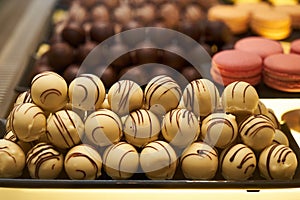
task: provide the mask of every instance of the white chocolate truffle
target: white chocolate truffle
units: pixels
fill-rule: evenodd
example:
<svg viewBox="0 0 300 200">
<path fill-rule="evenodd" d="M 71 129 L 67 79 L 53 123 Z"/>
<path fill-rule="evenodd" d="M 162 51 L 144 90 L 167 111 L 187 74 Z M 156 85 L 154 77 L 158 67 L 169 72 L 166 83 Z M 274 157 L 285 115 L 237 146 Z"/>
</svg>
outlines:
<svg viewBox="0 0 300 200">
<path fill-rule="evenodd" d="M 198 137 L 200 133 L 200 128 L 199 121 L 195 114 L 185 109 L 176 109 L 169 111 L 164 117 L 162 123 L 162 129 L 161 131 L 164 138 L 164 139 L 172 145 L 180 148 L 184 148 L 188 146 L 194 142 Z"/>
<path fill-rule="evenodd" d="M 140 164 L 144 172 L 149 179 L 157 180 L 172 179 L 176 171 L 177 165 L 178 165 L 178 161 L 176 153 L 172 147 L 171 145 L 170 145 L 166 142 L 157 140 L 146 145 L 143 149 L 140 154 Z"/>
<path fill-rule="evenodd" d="M 274 137 L 275 133 L 275 129 L 272 123 L 266 116 L 262 115 L 252 115 L 246 119 L 240 124 L 239 131 L 242 140 L 244 144 L 245 144 L 251 148 L 256 151 L 260 151 L 272 144 Z"/>
<path fill-rule="evenodd" d="M 194 112 L 197 116 L 204 117 L 215 111 L 219 106 L 220 102 L 220 96 L 218 91 L 214 83 L 207 79 L 198 79 L 189 83 L 184 90 L 183 93 L 181 101 L 181 105 L 188 110 Z"/>
<path fill-rule="evenodd" d="M 289 146 L 289 141 L 287 137 L 284 132 L 279 129 L 275 129 L 275 133 L 273 141 L 273 144 L 282 144 L 288 146 Z"/>
<path fill-rule="evenodd" d="M 124 133 L 126 141 L 131 144 L 138 147 L 141 147 L 150 142 L 157 140 L 161 129 L 160 122 L 156 115 L 150 111 L 148 110 L 141 109 L 133 112 L 128 115 L 124 123 Z"/>
<path fill-rule="evenodd" d="M 268 109 L 262 101 L 259 101 L 258 104 L 257 108 L 254 110 L 254 114 L 258 114 L 267 115 L 268 113 Z"/>
<path fill-rule="evenodd" d="M 256 90 L 253 86 L 246 82 L 240 81 L 236 81 L 226 86 L 223 92 L 221 102 L 225 112 L 236 114 L 253 114 L 254 112 L 257 108 L 259 100 L 259 97 Z"/>
<path fill-rule="evenodd" d="M 100 78 L 95 75 L 91 74 L 81 74 L 72 81 L 69 86 L 68 95 L 71 103 L 73 107 L 84 110 L 95 110 L 99 109 L 105 98 L 106 93 L 105 92 L 105 88 Z"/>
<path fill-rule="evenodd" d="M 160 116 L 164 115 L 164 114 L 173 109 L 177 108 L 178 105 L 181 97 L 182 93 L 180 86 L 170 77 L 166 75 L 159 75 L 150 80 L 146 86 L 144 93 L 144 101 L 145 99 L 144 105 L 145 109 L 147 109 Z"/>
<path fill-rule="evenodd" d="M 276 129 L 280 129 L 281 127 L 280 123 L 275 114 L 273 110 L 269 108 L 268 109 L 267 108 L 268 112 L 269 113 L 265 114 L 270 120 L 273 124 Z"/>
<path fill-rule="evenodd" d="M 257 163 L 256 158 L 254 153 L 250 148 L 243 144 L 237 144 L 235 145 L 230 147 L 222 151 L 221 155 L 220 156 L 220 162 L 221 172 L 223 177 L 228 180 L 246 180 L 253 176 L 253 174 L 256 168 Z"/>
<path fill-rule="evenodd" d="M 180 161 L 182 171 L 185 177 L 185 178 L 189 179 L 198 180 L 208 180 L 214 178 L 218 169 L 218 154 L 216 150 L 207 144 L 203 142 L 196 142 L 191 145 L 185 149 L 181 156 Z"/>
<path fill-rule="evenodd" d="M 68 87 L 66 81 L 59 75 L 57 73 L 48 71 L 39 74 L 34 77 L 31 82 L 31 97 L 34 103 L 39 106 L 44 110 L 48 111 L 53 112 L 57 111 L 61 109 L 66 105 L 68 98 L 68 93 L 67 95 Z"/>
<path fill-rule="evenodd" d="M 87 137 L 92 143 L 101 147 L 107 146 L 112 144 L 115 143 L 119 142 L 123 134 L 122 125 L 122 123 L 120 118 L 117 114 L 110 110 L 105 109 L 101 109 L 96 111 L 89 115 L 85 122 L 85 133 Z"/>
<path fill-rule="evenodd" d="M 139 165 L 139 155 L 135 148 L 131 145 L 125 142 L 119 142 L 119 143 L 112 145 L 106 149 L 103 155 L 103 166 L 106 173 L 113 179 L 127 179 L 133 176 L 133 174 L 137 172 Z"/>
<path fill-rule="evenodd" d="M 28 91 L 23 92 L 18 95 L 16 100 L 14 104 L 14 106 L 16 106 L 20 104 L 27 103 L 33 103 L 33 99 L 32 101 L 30 90 L 26 90 Z"/>
<path fill-rule="evenodd" d="M 120 116 L 126 115 L 133 111 L 141 108 L 143 103 L 143 92 L 140 86 L 136 83 L 130 80 L 120 80 L 112 85 L 108 92 L 107 99 L 108 97 L 108 102 L 110 106 L 111 110 L 118 114 Z"/>
<path fill-rule="evenodd" d="M 42 109 L 32 103 L 25 103 L 14 107 L 11 114 L 10 119 L 10 125 L 13 132 L 17 137 L 19 139 L 25 142 L 30 142 L 36 140 L 43 134 L 46 132 L 46 118 Z"/>
<path fill-rule="evenodd" d="M 297 168 L 298 164 L 297 156 L 295 154 L 292 149 L 284 145 L 274 144 L 273 144 L 262 151 L 259 157 L 258 167 L 259 167 L 260 172 L 261 176 L 269 180 L 271 179 L 284 180 L 288 180 L 293 179 L 293 177 Z"/>
<path fill-rule="evenodd" d="M 74 112 L 70 110 L 61 110 L 54 113 L 48 118 L 47 125 L 47 136 L 50 142 L 55 146 L 62 149 L 67 149 L 72 147 L 80 143 L 84 130 L 84 125 L 80 117 Z"/>
<path fill-rule="evenodd" d="M 44 143 L 39 143 L 36 145 L 27 153 L 26 160 L 27 167 L 31 178 L 38 179 L 54 179 L 58 177 L 61 172 L 63 168 L 64 159 L 62 153 L 61 153 L 55 149 L 52 145 Z"/>
<path fill-rule="evenodd" d="M 28 151 L 34 146 L 34 142 L 25 142 L 21 140 L 19 140 L 15 134 L 11 131 L 10 131 L 6 134 L 5 134 L 3 138 L 7 140 L 9 140 L 17 144 L 21 147 L 25 154 L 27 154 Z"/>
<path fill-rule="evenodd" d="M 213 146 L 220 148 L 225 148 L 232 144 L 236 139 L 238 135 L 238 125 L 235 116 L 230 114 L 222 113 L 213 113 L 208 116 L 202 121 L 201 130 L 201 137 L 203 141 Z"/>
<path fill-rule="evenodd" d="M 69 178 L 73 180 L 93 180 L 101 176 L 102 160 L 102 159 L 99 153 L 91 146 L 84 144 L 83 144 L 75 146 L 67 152 L 64 163 L 65 169 L 66 172 Z"/>
<path fill-rule="evenodd" d="M 23 170 L 25 166 L 25 155 L 23 151 L 18 145 L 11 141 L 4 139 L 0 139 L 0 177 L 3 178 L 16 178 L 21 176 L 23 172 Z"/>
</svg>

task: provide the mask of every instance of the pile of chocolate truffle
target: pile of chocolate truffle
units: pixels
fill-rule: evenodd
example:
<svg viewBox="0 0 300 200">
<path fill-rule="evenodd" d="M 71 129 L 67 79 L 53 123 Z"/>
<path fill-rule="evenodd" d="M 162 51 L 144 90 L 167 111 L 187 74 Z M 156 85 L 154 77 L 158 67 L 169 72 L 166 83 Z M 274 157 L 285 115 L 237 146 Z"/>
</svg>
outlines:
<svg viewBox="0 0 300 200">
<path fill-rule="evenodd" d="M 59 8 L 54 14 L 54 23 L 52 29 L 51 34 L 46 42 L 46 48 L 41 48 L 33 67 L 30 79 L 35 75 L 41 72 L 50 70 L 59 73 L 69 84 L 76 76 L 82 63 L 90 52 L 99 44 L 112 36 L 125 31 L 143 27 L 149 27 L 166 28 L 178 31 L 187 35 L 199 43 L 211 54 L 231 43 L 232 35 L 228 27 L 223 22 L 217 21 L 208 21 L 206 14 L 208 7 L 218 4 L 217 0 L 208 1 L 206 0 L 180 0 L 176 1 L 156 0 L 147 1 L 143 0 L 134 1 L 116 0 L 92 0 L 88 1 L 82 0 L 74 0 L 67 4 L 67 10 L 61 11 Z M 124 51 L 131 46 L 139 47 L 140 50 L 131 51 L 119 57 L 107 66 L 102 63 L 90 63 L 89 73 L 98 74 L 106 87 L 110 87 L 115 82 L 127 71 L 137 66 L 147 63 L 160 63 L 174 68 L 184 75 L 189 80 L 193 79 L 197 73 L 188 61 L 171 52 L 186 51 L 191 51 L 194 49 L 183 49 L 175 42 L 171 42 L 172 36 L 159 34 L 151 37 L 154 40 L 149 41 L 145 35 L 141 37 L 136 35 L 120 39 L 111 44 L 110 51 L 115 53 Z M 158 46 L 163 46 L 164 50 L 152 48 L 143 48 L 143 46 Z M 88 73 L 85 71 L 80 71 L 80 73 Z M 134 45 L 131 41 L 135 41 Z"/>
<path fill-rule="evenodd" d="M 48 71 L 37 75 L 32 80 L 30 90 L 19 95 L 7 120 L 7 133 L 4 138 L 0 140 L 0 177 L 18 178 L 27 172 L 32 179 L 60 179 L 64 173 L 69 179 L 84 180 L 89 179 L 105 179 L 109 177 L 113 179 L 133 179 L 135 174 L 142 174 L 149 179 L 176 179 L 176 174 L 181 173 L 183 179 L 194 180 L 207 180 L 214 179 L 218 174 L 228 180 L 244 180 L 251 179 L 257 170 L 264 179 L 293 179 L 298 163 L 296 155 L 289 146 L 289 142 L 273 112 L 261 102 L 254 87 L 245 82 L 234 82 L 226 86 L 221 96 L 214 83 L 207 79 L 197 79 L 188 83 L 184 88 L 180 87 L 176 81 L 167 75 L 160 75 L 151 79 L 143 90 L 138 84 L 131 80 L 120 80 L 113 84 L 110 88 L 106 88 L 98 76 L 91 74 L 80 74 L 69 85 L 59 74 Z"/>
</svg>

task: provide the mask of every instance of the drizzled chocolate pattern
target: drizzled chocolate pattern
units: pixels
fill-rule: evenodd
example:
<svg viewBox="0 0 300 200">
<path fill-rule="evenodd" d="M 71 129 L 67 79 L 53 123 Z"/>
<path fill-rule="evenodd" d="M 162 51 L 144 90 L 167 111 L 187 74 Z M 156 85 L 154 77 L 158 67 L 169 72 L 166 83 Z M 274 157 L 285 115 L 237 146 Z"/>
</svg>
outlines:
<svg viewBox="0 0 300 200">
<path fill-rule="evenodd" d="M 40 99 L 41 103 L 42 103 L 44 104 L 50 94 L 51 95 L 62 96 L 62 94 L 59 90 L 52 88 L 54 89 L 48 89 L 44 91 L 40 94 Z"/>
<path fill-rule="evenodd" d="M 179 129 L 181 128 L 180 123 L 181 119 L 183 119 L 188 118 L 185 120 L 190 127 L 191 125 L 191 124 L 195 123 L 196 119 L 195 115 L 192 112 L 185 109 L 175 109 L 171 111 L 170 112 L 169 119 L 169 123 L 172 124 L 173 124 L 172 121 L 176 121 L 177 126 Z M 175 120 L 174 119 L 175 116 Z"/>
<path fill-rule="evenodd" d="M 172 157 L 169 151 L 165 146 L 164 144 L 159 141 L 155 141 L 151 143 L 150 143 L 147 145 L 146 145 L 144 149 L 151 148 L 157 151 L 160 151 L 162 149 L 166 152 L 168 159 L 168 163 L 169 163 L 168 165 L 169 169 L 174 161 L 172 158 Z M 154 145 L 152 144 L 157 144 L 162 148 L 159 148 L 159 149 L 151 145 Z"/>
<path fill-rule="evenodd" d="M 53 146 L 45 143 L 40 143 L 35 146 L 28 152 L 26 162 L 32 178 L 44 178 L 44 176 L 50 176 L 51 178 L 55 178 L 59 174 L 63 167 L 63 157 L 61 153 L 55 150 Z M 41 169 L 42 164 L 43 165 L 43 169 Z"/>
<path fill-rule="evenodd" d="M 9 150 L 8 146 L 4 146 L 0 147 L 0 154 L 1 152 L 6 154 L 15 162 L 13 163 L 17 163 L 16 159 L 9 151 Z"/>
<path fill-rule="evenodd" d="M 232 88 L 232 99 L 236 98 L 235 97 L 235 94 L 238 87 L 238 86 L 242 85 L 240 84 L 244 82 L 238 81 L 236 82 L 235 82 Z M 246 93 L 248 88 L 252 86 L 250 84 L 246 84 L 244 88 L 243 89 L 243 93 L 242 91 L 243 95 L 243 103 L 247 102 L 246 101 Z"/>
<path fill-rule="evenodd" d="M 134 138 L 136 138 L 139 130 L 138 131 L 140 125 L 142 126 L 145 124 L 143 123 L 148 123 L 149 126 L 148 130 L 149 130 L 147 135 L 150 135 L 147 137 L 151 138 L 153 133 L 153 128 L 152 119 L 149 113 L 149 111 L 145 110 L 137 110 L 131 113 L 130 113 L 129 117 L 131 118 L 132 122 L 132 129 Z"/>
<path fill-rule="evenodd" d="M 229 127 L 232 131 L 231 138 L 230 140 L 233 140 L 235 135 L 235 131 L 236 133 L 234 126 L 231 121 L 225 118 L 217 117 L 216 117 L 209 119 L 207 122 L 208 126 L 207 127 L 207 136 L 209 140 L 212 140 L 211 135 L 212 134 L 210 134 L 213 127 L 217 124 L 223 124 Z"/>
<path fill-rule="evenodd" d="M 37 75 L 32 79 L 31 84 L 32 85 L 38 80 L 47 76 L 51 75 L 52 76 L 53 75 L 59 78 L 64 81 L 65 81 L 62 77 L 57 74 L 53 72 L 49 72 L 51 71 L 48 72 L 44 72 Z"/>
<path fill-rule="evenodd" d="M 95 105 L 98 102 L 100 94 L 101 89 L 99 87 L 96 80 L 95 80 L 94 76 L 93 76 L 89 74 L 82 74 L 77 77 L 79 78 L 87 78 L 85 79 L 90 80 L 90 81 L 95 87 L 96 91 L 95 98 L 96 96 L 95 101 Z M 83 102 L 85 101 L 88 95 L 88 90 L 87 86 L 86 86 L 82 84 L 78 85 L 82 87 L 83 87 L 85 92 L 85 96 L 82 101 Z"/>
<path fill-rule="evenodd" d="M 181 163 L 187 158 L 191 156 L 198 156 L 202 158 L 205 158 L 206 157 L 210 159 L 211 160 L 214 158 L 212 157 L 216 157 L 218 156 L 216 152 L 217 151 L 212 150 L 214 149 L 209 150 L 205 149 L 197 149 L 197 151 L 192 153 L 186 154 L 185 156 L 181 157 Z"/>
<path fill-rule="evenodd" d="M 132 94 L 130 93 L 134 92 L 134 88 L 136 85 L 135 83 L 129 80 L 125 80 L 121 81 L 118 81 L 117 83 L 118 85 L 116 90 L 115 91 L 115 95 L 120 95 L 119 105 L 117 109 L 118 113 L 121 110 L 126 109 L 126 108 L 128 105 Z"/>
<path fill-rule="evenodd" d="M 241 161 L 236 167 L 236 168 L 241 169 L 243 168 L 244 164 L 246 164 L 247 161 L 253 159 L 255 155 L 251 152 L 250 152 L 246 154 L 245 154 L 241 160 Z M 243 146 L 241 147 L 235 151 L 229 159 L 229 160 L 231 163 L 235 162 L 235 158 L 238 157 L 236 156 L 241 154 L 242 150 L 248 148 L 244 146 Z M 256 165 L 251 162 L 253 164 L 247 165 L 247 166 L 244 171 L 244 174 L 246 174 L 249 168 L 255 168 Z"/>
<path fill-rule="evenodd" d="M 257 133 L 258 133 L 263 129 L 270 129 L 274 131 L 275 133 L 275 129 L 274 127 L 267 118 L 266 116 L 262 115 L 256 115 L 248 118 L 244 121 L 241 124 L 239 131 L 242 135 L 251 137 L 255 137 Z"/>
<path fill-rule="evenodd" d="M 154 104 L 158 102 L 155 102 L 158 101 L 170 92 L 171 93 L 172 93 L 178 98 L 177 100 L 179 101 L 179 97 L 180 99 L 182 93 L 180 88 L 178 84 L 170 77 L 166 75 L 161 75 L 154 78 L 150 81 L 146 87 L 145 92 L 145 100 L 147 106 L 148 106 L 147 110 L 148 109 Z M 155 95 L 156 97 L 156 99 L 154 100 L 153 101 Z M 158 90 L 161 89 L 161 91 Z"/>
</svg>

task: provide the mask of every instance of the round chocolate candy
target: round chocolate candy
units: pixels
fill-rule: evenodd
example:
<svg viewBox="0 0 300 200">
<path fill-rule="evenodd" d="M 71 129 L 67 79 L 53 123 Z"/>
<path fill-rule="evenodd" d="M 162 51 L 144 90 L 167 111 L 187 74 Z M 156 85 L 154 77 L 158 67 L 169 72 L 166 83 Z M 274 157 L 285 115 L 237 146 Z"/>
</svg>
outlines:
<svg viewBox="0 0 300 200">
<path fill-rule="evenodd" d="M 131 33 L 123 33 L 120 35 L 123 43 L 129 46 L 129 47 L 133 47 L 135 46 L 142 41 L 144 41 L 146 37 L 146 32 L 143 30 L 139 30 Z M 142 28 L 143 26 L 139 21 L 135 20 L 130 20 L 129 22 L 123 25 L 122 26 L 121 30 L 122 32 L 130 30 L 139 29 L 137 28 Z"/>
<path fill-rule="evenodd" d="M 48 57 L 48 61 L 51 67 L 58 71 L 62 71 L 69 65 L 73 62 L 74 58 L 74 54 L 73 49 L 71 46 L 64 42 L 62 42 L 58 43 L 52 44 L 47 55 Z"/>
<path fill-rule="evenodd" d="M 71 22 L 67 24 L 62 31 L 62 36 L 63 40 L 70 44 L 70 45 L 74 47 L 78 47 L 79 45 L 84 43 L 86 38 L 85 31 L 81 25 L 75 22 Z"/>
<path fill-rule="evenodd" d="M 113 25 L 111 23 L 103 22 L 94 22 L 90 30 L 90 38 L 92 41 L 96 41 L 96 42 L 100 43 L 110 37 L 114 35 L 115 33 Z"/>
</svg>

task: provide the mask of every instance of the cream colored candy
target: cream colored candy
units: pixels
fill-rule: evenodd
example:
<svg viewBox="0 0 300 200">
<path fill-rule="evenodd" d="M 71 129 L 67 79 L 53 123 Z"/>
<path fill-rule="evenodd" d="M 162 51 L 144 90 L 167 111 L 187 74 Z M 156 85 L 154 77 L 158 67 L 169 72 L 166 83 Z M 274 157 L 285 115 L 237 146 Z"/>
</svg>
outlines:
<svg viewBox="0 0 300 200">
<path fill-rule="evenodd" d="M 131 145 L 125 142 L 120 142 L 113 145 L 112 145 L 106 149 L 103 155 L 103 159 L 104 169 L 107 174 L 114 179 L 127 179 L 133 176 L 133 174 L 137 172 L 139 165 L 139 155 L 135 148 Z"/>
<path fill-rule="evenodd" d="M 27 154 L 28 151 L 34 146 L 34 142 L 25 142 L 21 140 L 18 139 L 15 134 L 11 131 L 8 132 L 8 133 L 4 135 L 4 139 L 10 140 L 11 141 L 17 144 L 21 147 L 25 154 Z"/>
<path fill-rule="evenodd" d="M 124 123 L 124 132 L 126 141 L 131 144 L 138 147 L 141 147 L 150 142 L 157 140 L 161 129 L 159 120 L 155 114 L 148 110 L 141 109 L 131 113 L 127 117 Z"/>
<path fill-rule="evenodd" d="M 208 180 L 214 178 L 218 169 L 218 154 L 216 150 L 210 146 L 203 142 L 196 142 L 191 145 L 185 149 L 181 156 L 180 161 L 182 171 L 185 177 L 185 178 L 189 179 L 198 180 Z"/>
<path fill-rule="evenodd" d="M 164 114 L 173 109 L 177 108 L 178 105 L 181 97 L 182 93 L 180 86 L 170 77 L 166 75 L 161 75 L 155 77 L 149 81 L 145 88 L 144 93 L 145 100 L 144 105 L 145 109 L 148 109 L 154 113 L 160 116 L 164 115 Z"/>
<path fill-rule="evenodd" d="M 0 139 L 0 177 L 3 178 L 15 178 L 19 177 L 23 174 L 23 170 L 25 166 L 25 155 L 23 151 L 18 145 L 11 141 L 4 139 Z"/>
<path fill-rule="evenodd" d="M 203 141 L 213 146 L 220 148 L 225 148 L 232 144 L 236 139 L 238 135 L 238 125 L 235 116 L 230 114 L 222 113 L 213 113 L 208 116 L 202 121 L 201 130 L 201 137 Z"/>
<path fill-rule="evenodd" d="M 54 113 L 48 118 L 47 125 L 47 136 L 50 142 L 55 146 L 62 149 L 67 149 L 72 147 L 80 143 L 84 130 L 84 125 L 80 117 L 74 112 L 70 110 L 62 110 L 55 113 Z"/>
<path fill-rule="evenodd" d="M 275 144 L 282 144 L 288 146 L 289 146 L 289 141 L 287 137 L 284 132 L 283 132 L 279 129 L 275 129 L 275 133 L 274 138 L 272 143 Z"/>
<path fill-rule="evenodd" d="M 44 143 L 39 143 L 33 147 L 28 153 L 26 157 L 26 162 L 29 173 L 31 178 L 38 179 L 54 179 L 58 177 L 63 168 L 63 164 L 64 160 L 62 153 L 58 151 L 51 145 Z"/>
<path fill-rule="evenodd" d="M 262 101 L 259 101 L 258 104 L 257 108 L 254 110 L 254 114 L 258 114 L 267 115 L 268 113 L 268 109 Z"/>
<path fill-rule="evenodd" d="M 126 115 L 133 111 L 141 108 L 142 107 L 143 99 L 143 92 L 140 86 L 136 83 L 130 80 L 121 80 L 112 85 L 108 92 L 107 99 L 108 99 L 109 107 L 116 113 L 121 116 Z"/>
<path fill-rule="evenodd" d="M 189 145 L 197 139 L 199 135 L 200 131 L 200 127 L 199 122 L 197 118 L 194 113 L 185 109 L 176 109 L 169 111 L 164 117 L 162 123 L 162 131 L 161 129 L 162 134 L 166 141 L 173 145 L 177 147 L 184 148 Z"/>
<path fill-rule="evenodd" d="M 244 144 L 245 144 L 251 148 L 256 151 L 260 151 L 272 144 L 274 137 L 275 133 L 275 129 L 272 123 L 266 116 L 262 115 L 254 115 L 249 117 L 244 121 L 240 124 L 239 131 L 242 140 Z"/>
<path fill-rule="evenodd" d="M 215 111 L 219 106 L 220 100 L 220 96 L 218 91 L 214 83 L 207 79 L 198 79 L 189 83 L 184 90 L 183 93 L 181 101 L 181 106 L 184 108 L 193 112 L 198 116 L 204 117 Z"/>
<path fill-rule="evenodd" d="M 275 114 L 273 110 L 269 108 L 266 110 L 268 110 L 267 114 L 265 114 L 271 121 L 276 129 L 280 129 L 281 127 L 280 123 Z"/>
<path fill-rule="evenodd" d="M 258 96 L 257 92 L 253 86 L 246 82 L 240 81 L 236 81 L 226 86 L 223 92 L 221 102 L 225 112 L 236 114 L 253 114 L 254 112 L 257 108 L 259 100 L 259 96 Z"/>
<path fill-rule="evenodd" d="M 19 139 L 25 142 L 30 142 L 36 140 L 43 134 L 46 132 L 46 118 L 42 109 L 39 108 L 39 107 L 32 103 L 25 103 L 14 107 L 11 113 L 10 120 L 10 125 L 13 132 L 18 138 Z"/>
<path fill-rule="evenodd" d="M 68 95 L 71 103 L 73 107 L 78 108 L 84 110 L 95 110 L 99 109 L 105 98 L 106 93 L 105 92 L 105 88 L 100 78 L 95 75 L 91 74 L 81 74 L 72 81 L 69 86 Z"/>
<path fill-rule="evenodd" d="M 66 81 L 59 75 L 58 74 L 54 72 L 47 71 L 37 75 L 32 79 L 31 84 L 31 97 L 34 103 L 41 107 L 44 110 L 48 111 L 53 112 L 57 111 L 61 109 L 66 105 L 68 98 L 68 93 L 67 95 L 68 87 Z"/>
<path fill-rule="evenodd" d="M 256 168 L 257 163 L 256 158 L 254 153 L 250 148 L 243 144 L 237 144 L 224 150 L 222 152 L 220 156 L 220 162 L 221 172 L 224 178 L 228 180 L 246 180 L 253 176 L 253 174 Z"/>
<path fill-rule="evenodd" d="M 147 177 L 151 179 L 156 179 L 161 180 L 168 179 L 172 179 L 175 173 L 178 163 L 176 152 L 174 150 L 167 142 L 157 140 L 146 145 L 143 149 L 140 154 L 140 164 Z"/>
<path fill-rule="evenodd" d="M 30 90 L 27 90 L 27 91 L 20 93 L 17 97 L 16 102 L 15 100 L 14 106 L 16 106 L 20 104 L 27 103 L 33 103 L 33 101 L 31 97 Z"/>
<path fill-rule="evenodd" d="M 69 178 L 73 180 L 93 180 L 101 176 L 102 160 L 102 159 L 99 153 L 91 146 L 85 144 L 81 144 L 76 146 L 69 150 L 65 158 L 64 162 L 65 170 Z"/>
<path fill-rule="evenodd" d="M 101 109 L 96 111 L 89 115 L 85 122 L 85 132 L 88 139 L 94 144 L 102 147 L 110 145 L 119 142 L 123 134 L 123 132 L 122 123 L 120 118 L 117 114 L 110 110 L 105 109 Z"/>
<path fill-rule="evenodd" d="M 274 144 L 273 144 L 262 151 L 259 157 L 259 160 L 258 165 L 260 172 L 261 176 L 269 180 L 272 179 L 288 180 L 293 179 L 293 177 L 297 168 L 298 164 L 297 158 L 295 154 L 292 149 L 284 145 Z"/>
</svg>

